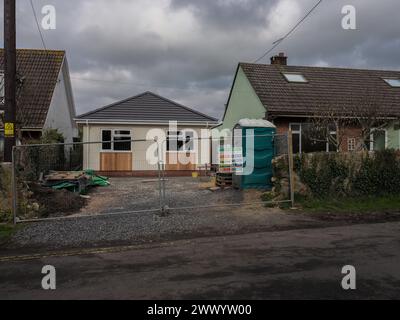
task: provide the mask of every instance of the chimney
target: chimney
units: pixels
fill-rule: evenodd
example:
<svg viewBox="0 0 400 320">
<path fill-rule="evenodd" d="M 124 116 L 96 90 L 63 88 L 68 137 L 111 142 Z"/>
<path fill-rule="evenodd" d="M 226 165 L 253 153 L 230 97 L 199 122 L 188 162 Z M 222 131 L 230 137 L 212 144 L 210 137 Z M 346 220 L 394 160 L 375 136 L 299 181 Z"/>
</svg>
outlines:
<svg viewBox="0 0 400 320">
<path fill-rule="evenodd" d="M 287 56 L 282 52 L 278 54 L 280 55 L 276 55 L 272 57 L 271 58 L 271 65 L 287 65 Z"/>
</svg>

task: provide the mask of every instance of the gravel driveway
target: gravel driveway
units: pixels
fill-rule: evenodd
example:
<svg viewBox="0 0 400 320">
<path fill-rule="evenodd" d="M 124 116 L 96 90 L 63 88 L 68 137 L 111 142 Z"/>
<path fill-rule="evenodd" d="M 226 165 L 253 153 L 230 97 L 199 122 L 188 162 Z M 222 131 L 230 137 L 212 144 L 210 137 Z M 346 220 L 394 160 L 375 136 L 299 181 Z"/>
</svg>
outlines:
<svg viewBox="0 0 400 320">
<path fill-rule="evenodd" d="M 139 178 L 125 177 L 123 178 L 110 178 L 111 185 L 107 187 L 100 187 L 92 190 L 87 206 L 74 215 L 93 215 L 107 213 L 160 209 L 159 186 L 158 178 Z M 165 183 L 166 190 L 165 194 L 166 198 L 166 204 L 171 208 L 201 206 L 215 204 L 225 204 L 260 201 L 260 191 L 242 192 L 232 188 L 224 190 L 214 191 L 210 191 L 206 186 L 210 186 L 209 179 L 204 177 L 196 179 L 189 177 L 167 177 Z"/>
</svg>

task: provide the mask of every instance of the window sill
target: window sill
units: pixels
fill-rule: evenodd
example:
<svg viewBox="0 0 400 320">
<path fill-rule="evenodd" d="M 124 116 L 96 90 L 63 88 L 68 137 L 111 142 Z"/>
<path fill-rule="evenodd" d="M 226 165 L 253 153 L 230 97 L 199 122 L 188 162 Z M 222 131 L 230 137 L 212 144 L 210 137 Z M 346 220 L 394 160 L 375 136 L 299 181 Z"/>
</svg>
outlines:
<svg viewBox="0 0 400 320">
<path fill-rule="evenodd" d="M 132 153 L 132 150 L 127 151 L 119 150 L 102 150 L 99 152 L 106 153 Z"/>
</svg>

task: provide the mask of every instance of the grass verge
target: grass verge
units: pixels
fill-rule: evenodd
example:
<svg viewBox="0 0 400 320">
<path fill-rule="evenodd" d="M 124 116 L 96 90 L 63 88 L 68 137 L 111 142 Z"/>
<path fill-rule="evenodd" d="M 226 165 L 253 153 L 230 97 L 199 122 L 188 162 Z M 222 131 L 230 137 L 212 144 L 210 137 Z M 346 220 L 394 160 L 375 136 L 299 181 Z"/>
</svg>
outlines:
<svg viewBox="0 0 400 320">
<path fill-rule="evenodd" d="M 395 211 L 400 212 L 400 196 L 372 197 L 348 198 L 337 199 L 329 198 L 322 199 L 306 198 L 298 196 L 296 199 L 296 205 L 300 207 L 305 211 L 316 212 L 355 213 L 366 212 L 364 213 L 382 211 Z"/>
<path fill-rule="evenodd" d="M 12 225 L 6 224 L 0 224 L 0 246 L 6 244 L 10 239 L 18 227 Z"/>
</svg>

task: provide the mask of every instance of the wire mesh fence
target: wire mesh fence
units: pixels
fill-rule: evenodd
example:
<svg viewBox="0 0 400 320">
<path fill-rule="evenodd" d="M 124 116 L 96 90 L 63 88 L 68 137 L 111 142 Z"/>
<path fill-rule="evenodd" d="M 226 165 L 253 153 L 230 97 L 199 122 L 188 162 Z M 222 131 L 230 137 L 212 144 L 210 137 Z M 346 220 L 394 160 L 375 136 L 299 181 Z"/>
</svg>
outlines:
<svg viewBox="0 0 400 320">
<path fill-rule="evenodd" d="M 211 154 L 209 159 L 216 159 L 217 163 L 205 163 L 200 161 L 201 155 L 183 152 L 182 158 L 186 158 L 186 169 L 190 172 L 185 176 L 180 176 L 171 170 L 164 170 L 165 178 L 165 196 L 163 200 L 165 207 L 169 210 L 188 210 L 210 208 L 225 208 L 255 205 L 261 206 L 265 205 L 274 206 L 292 202 L 289 191 L 286 198 L 274 199 L 268 191 L 274 190 L 273 174 L 273 166 L 272 161 L 274 157 L 281 157 L 287 163 L 290 152 L 288 138 L 288 134 L 269 134 L 259 135 L 247 135 L 246 139 L 253 140 L 253 144 L 246 142 L 242 145 L 235 144 L 234 137 L 229 137 L 223 141 L 211 141 Z M 291 183 L 289 167 L 283 174 L 288 180 L 288 187 Z M 202 142 L 200 138 L 195 144 L 200 145 Z M 198 161 L 193 163 L 193 159 Z"/>
<path fill-rule="evenodd" d="M 158 158 L 158 144 L 153 141 L 141 140 L 125 140 L 121 141 L 108 141 L 84 143 L 58 144 L 42 144 L 22 145 L 14 148 L 13 154 L 14 214 L 17 221 L 37 221 L 43 219 L 64 218 L 110 214 L 116 214 L 160 211 L 161 187 L 161 169 Z M 149 150 L 153 150 L 152 157 L 148 157 Z"/>
<path fill-rule="evenodd" d="M 174 146 L 168 141 L 144 140 L 121 140 L 81 143 L 24 145 L 15 147 L 13 153 L 14 216 L 16 222 L 38 221 L 44 219 L 59 219 L 75 217 L 114 214 L 156 213 L 165 214 L 173 210 L 187 210 L 216 207 L 227 208 L 235 206 L 260 205 L 274 205 L 291 202 L 291 198 L 270 199 L 265 192 L 274 188 L 272 162 L 274 157 L 290 157 L 290 143 L 287 135 L 269 135 L 246 136 L 245 146 L 239 146 L 232 140 L 227 144 L 223 140 L 192 138 L 181 145 Z M 251 188 L 245 187 L 245 179 Z M 290 178 L 289 170 L 285 175 Z"/>
</svg>

